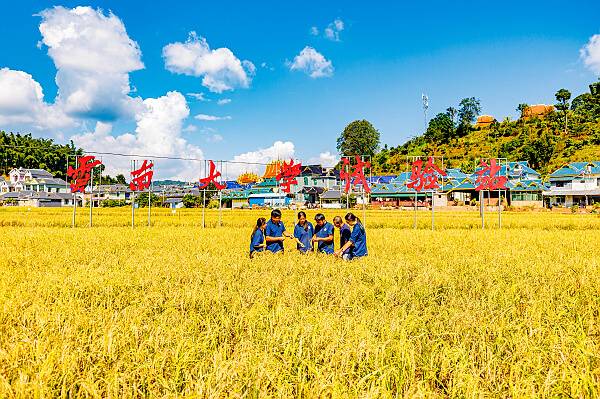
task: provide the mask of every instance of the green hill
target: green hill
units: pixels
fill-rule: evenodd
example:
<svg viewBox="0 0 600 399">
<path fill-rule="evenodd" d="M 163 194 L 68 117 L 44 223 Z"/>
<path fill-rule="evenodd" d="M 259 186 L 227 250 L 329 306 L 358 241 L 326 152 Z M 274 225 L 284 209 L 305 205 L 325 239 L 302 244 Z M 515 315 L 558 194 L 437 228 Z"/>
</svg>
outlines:
<svg viewBox="0 0 600 399">
<path fill-rule="evenodd" d="M 399 146 L 390 148 L 386 147 L 375 156 L 373 164 L 375 173 L 386 174 L 408 170 L 407 157 L 414 156 L 443 156 L 445 167 L 459 167 L 466 171 L 472 171 L 480 158 L 505 158 L 511 161 L 528 161 L 531 166 L 546 175 L 565 163 L 573 161 L 600 160 L 600 81 L 590 85 L 590 92 L 579 95 L 569 104 L 570 94 L 566 91 L 557 92 L 558 103 L 555 110 L 547 114 L 511 121 L 508 117 L 500 122 L 495 121 L 487 126 L 472 125 L 478 113 L 473 114 L 473 110 L 480 110 L 478 101 L 474 98 L 463 100 L 458 111 L 450 107 L 445 113 L 436 115 L 429 123 L 427 131 Z M 467 106 L 471 100 L 472 111 L 462 109 L 465 101 Z M 528 108 L 522 103 L 519 108 L 523 113 Z"/>
</svg>

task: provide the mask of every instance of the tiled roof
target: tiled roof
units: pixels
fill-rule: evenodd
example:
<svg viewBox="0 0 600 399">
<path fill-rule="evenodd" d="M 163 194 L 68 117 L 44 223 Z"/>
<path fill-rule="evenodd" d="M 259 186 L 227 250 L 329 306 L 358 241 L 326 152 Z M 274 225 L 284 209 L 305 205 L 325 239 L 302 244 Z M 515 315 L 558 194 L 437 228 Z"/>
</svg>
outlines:
<svg viewBox="0 0 600 399">
<path fill-rule="evenodd" d="M 574 162 L 567 164 L 553 172 L 550 176 L 551 180 L 563 178 L 568 177 L 573 177 L 580 176 L 586 174 L 600 174 L 600 161 L 592 161 L 590 162 Z"/>
</svg>

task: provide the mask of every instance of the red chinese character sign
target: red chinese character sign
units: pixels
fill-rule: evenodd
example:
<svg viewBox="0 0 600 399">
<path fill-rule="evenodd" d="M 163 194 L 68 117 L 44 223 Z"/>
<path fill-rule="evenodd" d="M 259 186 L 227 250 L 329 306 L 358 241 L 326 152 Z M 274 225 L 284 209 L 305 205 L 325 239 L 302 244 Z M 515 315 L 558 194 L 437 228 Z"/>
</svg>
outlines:
<svg viewBox="0 0 600 399">
<path fill-rule="evenodd" d="M 501 227 L 502 223 L 501 215 L 502 210 L 500 190 L 507 190 L 506 185 L 509 177 L 497 174 L 503 169 L 498 163 L 498 160 L 491 158 L 489 164 L 483 160 L 480 161 L 479 169 L 474 172 L 477 176 L 475 190 L 479 192 L 480 208 L 480 213 L 482 225 L 482 229 L 485 228 L 484 205 L 484 191 L 490 192 L 494 190 L 498 190 L 498 226 Z"/>
<path fill-rule="evenodd" d="M 302 165 L 301 163 L 296 163 L 291 159 L 289 163 L 284 162 L 281 171 L 277 174 L 276 179 L 278 182 L 281 181 L 280 186 L 282 191 L 286 193 L 290 193 L 291 189 L 291 185 L 295 185 L 298 184 L 296 177 L 300 175 L 301 171 Z"/>
<path fill-rule="evenodd" d="M 132 191 L 142 191 L 149 188 L 151 186 L 153 174 L 153 162 L 146 160 L 144 160 L 141 167 L 131 172 L 132 180 L 129 186 Z"/>
<path fill-rule="evenodd" d="M 364 175 L 364 168 L 370 168 L 371 166 L 370 162 L 366 162 L 362 160 L 360 156 L 356 155 L 355 158 L 356 163 L 353 165 L 350 164 L 350 159 L 345 157 L 341 159 L 343 164 L 340 174 L 340 178 L 345 181 L 344 193 L 348 193 L 350 189 L 352 184 L 357 185 L 362 185 L 366 193 L 370 193 L 371 191 L 370 187 Z M 351 167 L 353 170 L 351 173 L 349 170 Z"/>
<path fill-rule="evenodd" d="M 412 164 L 410 179 L 406 186 L 413 189 L 418 192 L 425 190 L 429 190 L 432 191 L 440 188 L 438 181 L 439 176 L 447 176 L 446 172 L 441 169 L 436 165 L 433 157 L 429 157 L 427 162 L 424 166 L 422 159 L 415 160 Z"/>
<path fill-rule="evenodd" d="M 221 177 L 221 172 L 217 171 L 214 163 L 211 159 L 209 162 L 209 167 L 210 171 L 208 176 L 199 180 L 199 189 L 204 189 L 208 187 L 210 183 L 214 183 L 217 190 L 222 190 L 226 188 L 226 184 L 219 183 L 218 178 Z"/>
<path fill-rule="evenodd" d="M 497 175 L 501 168 L 496 159 L 491 159 L 489 164 L 483 160 L 480 163 L 480 169 L 475 172 L 477 176 L 475 189 L 478 191 L 487 190 L 489 191 L 494 190 L 507 190 L 506 184 L 509 179 L 505 176 Z"/>
<path fill-rule="evenodd" d="M 68 167 L 67 172 L 67 176 L 71 178 L 72 182 L 70 185 L 71 192 L 75 193 L 79 192 L 84 193 L 86 187 L 90 181 L 91 177 L 91 172 L 93 168 L 102 164 L 100 160 L 96 160 L 94 156 L 88 156 L 82 156 L 78 158 L 78 164 L 76 168 Z"/>
</svg>

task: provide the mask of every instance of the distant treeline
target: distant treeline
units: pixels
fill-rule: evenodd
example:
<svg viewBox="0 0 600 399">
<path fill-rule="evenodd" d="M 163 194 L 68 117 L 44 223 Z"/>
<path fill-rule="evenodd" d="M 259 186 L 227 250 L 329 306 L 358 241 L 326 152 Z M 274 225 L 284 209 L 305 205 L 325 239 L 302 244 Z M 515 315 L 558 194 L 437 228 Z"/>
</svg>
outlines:
<svg viewBox="0 0 600 399">
<path fill-rule="evenodd" d="M 8 133 L 4 131 L 0 131 L 0 166 L 3 175 L 7 175 L 13 168 L 42 169 L 49 171 L 55 177 L 66 179 L 67 163 L 68 158 L 70 166 L 75 166 L 75 156 L 84 154 L 82 149 L 76 147 L 72 141 L 64 145 L 55 143 L 52 139 L 42 138 L 35 138 L 30 134 L 22 134 Z M 119 174 L 115 179 L 110 176 L 102 175 L 102 184 L 115 183 L 125 183 L 125 177 Z M 104 170 L 103 165 L 100 169 Z"/>
</svg>

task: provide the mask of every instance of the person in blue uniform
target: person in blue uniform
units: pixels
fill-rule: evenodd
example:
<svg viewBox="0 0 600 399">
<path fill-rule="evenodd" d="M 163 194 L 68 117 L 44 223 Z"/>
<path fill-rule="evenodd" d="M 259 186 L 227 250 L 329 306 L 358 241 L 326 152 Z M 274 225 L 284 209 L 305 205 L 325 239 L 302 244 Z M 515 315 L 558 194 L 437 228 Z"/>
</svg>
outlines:
<svg viewBox="0 0 600 399">
<path fill-rule="evenodd" d="M 329 254 L 334 254 L 334 239 L 333 235 L 334 231 L 334 227 L 331 223 L 327 222 L 323 214 L 320 213 L 315 216 L 316 225 L 315 229 L 315 233 L 312 241 L 318 243 L 318 251 L 322 253 Z"/>
<path fill-rule="evenodd" d="M 346 260 L 363 257 L 368 255 L 366 236 L 365 228 L 359 218 L 352 213 L 348 213 L 345 217 L 346 222 L 352 227 L 352 232 L 350 237 L 346 244 L 337 251 L 335 253 L 336 256 L 341 257 Z M 344 252 L 349 249 L 351 251 L 344 255 Z"/>
<path fill-rule="evenodd" d="M 292 238 L 292 235 L 286 231 L 286 229 L 281 219 L 281 211 L 275 208 L 271 213 L 271 218 L 266 224 L 265 230 L 266 240 L 266 247 L 267 251 L 274 253 L 282 252 L 283 254 L 284 248 L 283 243 L 286 237 L 288 238 Z"/>
<path fill-rule="evenodd" d="M 263 217 L 257 219 L 256 225 L 254 227 L 251 235 L 250 252 L 250 258 L 253 258 L 256 252 L 263 252 L 266 246 L 265 241 L 265 236 L 264 232 L 266 227 L 266 219 Z"/>
<path fill-rule="evenodd" d="M 350 238 L 351 234 L 351 230 L 348 224 L 344 223 L 342 218 L 339 216 L 335 216 L 333 220 L 333 222 L 334 226 L 340 230 L 340 243 L 339 248 L 342 248 Z M 347 249 L 342 255 L 342 256 L 349 253 L 350 249 Z"/>
<path fill-rule="evenodd" d="M 300 211 L 298 214 L 298 221 L 294 228 L 294 237 L 303 245 L 297 244 L 297 248 L 300 252 L 307 253 L 313 251 L 312 243 L 312 239 L 314 235 L 314 229 L 312 224 L 306 219 L 306 215 L 304 211 Z"/>
</svg>

